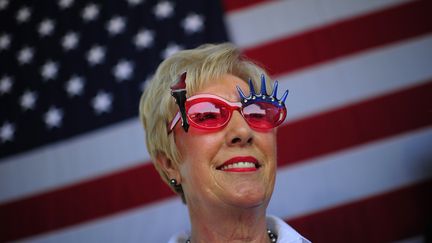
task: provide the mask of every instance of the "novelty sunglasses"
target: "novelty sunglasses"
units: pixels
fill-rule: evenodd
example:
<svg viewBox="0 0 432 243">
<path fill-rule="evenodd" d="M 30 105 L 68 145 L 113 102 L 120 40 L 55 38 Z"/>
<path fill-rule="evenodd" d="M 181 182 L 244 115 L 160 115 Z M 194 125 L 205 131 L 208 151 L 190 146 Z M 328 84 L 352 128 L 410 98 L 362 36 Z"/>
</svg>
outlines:
<svg viewBox="0 0 432 243">
<path fill-rule="evenodd" d="M 231 102 L 221 97 L 211 94 L 200 94 L 192 96 L 185 100 L 183 107 L 179 106 L 180 110 L 176 114 L 170 124 L 168 133 L 170 133 L 179 121 L 182 120 L 182 125 L 186 132 L 189 124 L 198 129 L 210 131 L 215 131 L 223 129 L 227 125 L 231 118 L 234 111 L 238 111 L 242 116 L 250 127 L 257 130 L 266 130 L 274 128 L 280 125 L 286 117 L 287 111 L 284 103 L 289 91 L 286 91 L 280 100 L 276 97 L 278 83 L 275 81 L 272 94 L 268 95 L 266 90 L 265 81 L 265 76 L 261 75 L 261 93 L 257 94 L 251 80 L 249 80 L 250 95 L 246 97 L 240 88 L 236 86 L 240 96 L 240 102 Z M 187 128 L 185 128 L 185 120 L 186 120 Z"/>
</svg>

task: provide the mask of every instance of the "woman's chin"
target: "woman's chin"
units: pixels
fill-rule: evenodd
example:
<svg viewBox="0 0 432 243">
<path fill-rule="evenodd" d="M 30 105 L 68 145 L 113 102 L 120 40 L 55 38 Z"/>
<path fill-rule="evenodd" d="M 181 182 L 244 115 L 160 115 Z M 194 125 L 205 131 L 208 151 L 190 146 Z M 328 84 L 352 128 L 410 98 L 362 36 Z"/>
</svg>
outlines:
<svg viewBox="0 0 432 243">
<path fill-rule="evenodd" d="M 229 195 L 227 195 L 226 201 L 231 205 L 242 208 L 248 208 L 259 207 L 267 204 L 269 200 L 270 196 L 271 195 L 267 195 L 266 191 L 264 188 L 250 187 L 243 187 L 241 188 L 231 188 L 232 191 L 230 191 Z"/>
</svg>

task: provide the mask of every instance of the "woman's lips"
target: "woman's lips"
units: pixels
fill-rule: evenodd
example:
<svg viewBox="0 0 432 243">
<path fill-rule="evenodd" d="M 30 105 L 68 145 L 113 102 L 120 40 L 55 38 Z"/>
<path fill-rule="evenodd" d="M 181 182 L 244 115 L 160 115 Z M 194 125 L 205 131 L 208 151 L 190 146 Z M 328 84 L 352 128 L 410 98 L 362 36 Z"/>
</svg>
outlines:
<svg viewBox="0 0 432 243">
<path fill-rule="evenodd" d="M 248 172 L 255 171 L 260 167 L 259 163 L 257 159 L 251 156 L 241 156 L 237 157 L 234 157 L 230 159 L 225 162 L 220 166 L 216 169 L 228 172 Z"/>
</svg>

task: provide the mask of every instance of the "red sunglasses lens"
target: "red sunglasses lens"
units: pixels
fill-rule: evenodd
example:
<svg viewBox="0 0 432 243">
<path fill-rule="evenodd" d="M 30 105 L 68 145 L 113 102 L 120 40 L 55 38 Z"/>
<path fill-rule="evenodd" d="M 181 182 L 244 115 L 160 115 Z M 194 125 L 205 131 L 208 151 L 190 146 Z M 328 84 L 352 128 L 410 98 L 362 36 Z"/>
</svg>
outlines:
<svg viewBox="0 0 432 243">
<path fill-rule="evenodd" d="M 214 128 L 218 128 L 224 125 L 227 121 L 229 119 L 230 113 L 229 109 L 221 102 L 209 101 L 202 101 L 190 105 L 187 110 L 188 116 L 190 120 L 194 125 L 198 127 L 210 129 Z"/>
<path fill-rule="evenodd" d="M 243 114 L 245 118 L 249 125 L 255 128 L 262 129 L 269 129 L 273 128 L 277 126 L 282 122 L 285 117 L 286 112 L 284 108 L 279 108 L 271 103 L 265 102 L 257 102 L 247 106 L 243 108 Z"/>
</svg>

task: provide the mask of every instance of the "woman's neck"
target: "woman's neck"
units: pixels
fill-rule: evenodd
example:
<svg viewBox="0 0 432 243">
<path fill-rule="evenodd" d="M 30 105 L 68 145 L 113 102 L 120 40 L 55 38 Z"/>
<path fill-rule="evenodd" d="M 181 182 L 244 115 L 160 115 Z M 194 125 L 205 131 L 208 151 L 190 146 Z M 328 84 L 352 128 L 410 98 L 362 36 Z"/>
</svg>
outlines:
<svg viewBox="0 0 432 243">
<path fill-rule="evenodd" d="M 190 210 L 191 226 L 192 224 L 191 235 L 191 243 L 206 242 L 254 242 L 258 243 L 269 242 L 269 237 L 267 233 L 266 218 L 264 205 L 256 208 L 242 209 L 228 209 L 218 210 L 213 208 L 207 208 L 200 210 Z"/>
</svg>

